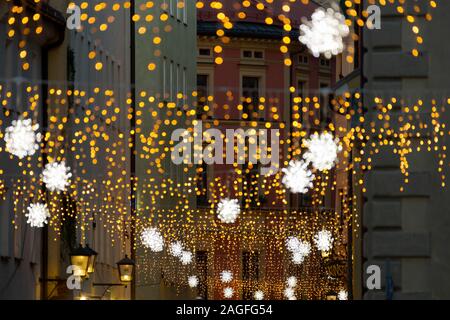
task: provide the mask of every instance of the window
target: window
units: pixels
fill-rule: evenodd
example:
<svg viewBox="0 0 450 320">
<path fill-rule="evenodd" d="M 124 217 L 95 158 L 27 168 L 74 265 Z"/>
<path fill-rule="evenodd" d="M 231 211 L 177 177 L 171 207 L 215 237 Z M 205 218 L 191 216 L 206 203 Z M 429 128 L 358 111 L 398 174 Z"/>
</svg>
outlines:
<svg viewBox="0 0 450 320">
<path fill-rule="evenodd" d="M 345 204 L 345 193 L 343 188 L 341 188 L 338 190 L 338 194 L 339 200 L 338 207 L 336 209 L 337 212 L 341 212 L 341 216 L 343 216 L 344 212 L 343 212 Z"/>
<path fill-rule="evenodd" d="M 170 15 L 173 16 L 174 14 L 174 1 L 176 0 L 169 0 L 169 7 Z"/>
<path fill-rule="evenodd" d="M 168 90 L 167 81 L 167 59 L 165 56 L 163 59 L 163 92 L 163 96 L 164 100 L 166 100 L 167 94 L 167 88 Z"/>
<path fill-rule="evenodd" d="M 305 89 L 306 91 L 306 82 L 302 80 L 299 80 L 297 86 L 297 93 L 298 97 L 302 98 L 302 102 L 305 97 L 306 95 Z"/>
<path fill-rule="evenodd" d="M 208 206 L 208 165 L 202 160 L 202 164 L 197 166 L 197 187 L 198 191 L 197 198 L 197 206 Z M 204 110 L 204 106 L 207 105 L 209 92 L 209 76 L 204 74 L 197 74 L 197 118 L 202 119 L 206 117 Z"/>
<path fill-rule="evenodd" d="M 181 93 L 182 89 L 182 86 L 180 76 L 180 64 L 177 64 L 176 73 L 176 85 L 175 98 L 177 102 L 177 107 L 178 105 L 179 99 L 178 94 Z"/>
<path fill-rule="evenodd" d="M 264 59 L 264 52 L 261 50 L 243 50 L 242 53 L 242 58 L 247 59 L 260 59 L 258 60 Z"/>
<path fill-rule="evenodd" d="M 12 239 L 11 239 L 13 231 L 10 222 L 13 218 L 12 216 L 14 212 L 12 208 L 13 204 L 13 197 L 7 194 L 6 199 L 0 202 L 0 256 L 6 257 L 10 256 L 10 249 L 9 247 Z"/>
<path fill-rule="evenodd" d="M 263 52 L 261 51 L 254 51 L 253 55 L 255 59 L 263 59 Z"/>
<path fill-rule="evenodd" d="M 253 55 L 252 51 L 246 50 L 244 50 L 243 53 L 243 57 L 246 58 L 252 58 L 253 56 Z"/>
<path fill-rule="evenodd" d="M 329 59 L 321 58 L 320 61 L 320 67 L 323 68 L 330 68 L 331 66 L 331 61 Z"/>
<path fill-rule="evenodd" d="M 260 188 L 256 189 L 260 184 L 258 180 L 259 175 L 261 167 L 259 160 L 256 164 L 252 162 L 252 166 L 250 167 L 249 161 L 246 161 L 244 165 L 242 166 L 243 174 L 244 175 L 243 179 L 246 183 L 248 198 L 242 198 L 242 205 L 244 208 L 248 204 L 250 208 L 259 208 L 258 203 L 259 202 L 263 205 L 264 199 L 262 196 Z M 250 142 L 247 137 L 245 143 L 249 151 L 250 147 Z M 246 157 L 249 157 L 248 153 Z"/>
<path fill-rule="evenodd" d="M 253 300 L 253 292 L 252 288 L 255 283 L 259 280 L 259 252 L 255 251 L 244 251 L 242 254 L 242 269 L 243 291 L 243 297 L 242 295 L 243 300 Z"/>
<path fill-rule="evenodd" d="M 252 120 L 258 117 L 258 107 L 260 96 L 260 77 L 252 77 L 244 76 L 242 79 L 242 95 L 244 99 L 243 106 L 243 112 L 248 115 L 247 120 Z"/>
<path fill-rule="evenodd" d="M 200 74 L 198 75 L 197 76 L 197 116 L 200 120 L 201 119 L 204 113 L 204 106 L 207 105 L 209 92 L 209 76 L 204 74 Z"/>
<path fill-rule="evenodd" d="M 299 80 L 297 83 L 297 96 L 301 98 L 301 102 L 300 109 L 303 104 L 304 106 L 304 100 L 306 97 L 306 81 L 303 80 Z M 303 112 L 300 113 L 301 121 L 303 122 L 304 117 Z"/>
<path fill-rule="evenodd" d="M 307 207 L 311 207 L 312 205 L 312 198 L 308 192 L 307 194 L 303 194 L 299 195 L 299 204 L 301 208 Z"/>
<path fill-rule="evenodd" d="M 173 101 L 174 101 L 174 63 L 172 60 L 170 63 L 170 82 L 170 100 Z"/>
<path fill-rule="evenodd" d="M 328 107 L 329 100 L 328 95 L 329 97 L 329 84 L 327 83 L 320 83 L 320 113 L 319 118 L 322 124 L 323 124 L 327 125 L 329 120 L 329 116 L 327 111 Z"/>
<path fill-rule="evenodd" d="M 202 164 L 197 166 L 197 200 L 197 207 L 204 207 L 208 206 L 208 164 L 204 161 L 202 159 Z M 206 143 L 203 148 L 207 147 Z"/>
<path fill-rule="evenodd" d="M 198 55 L 198 56 L 203 57 L 212 57 L 212 52 L 210 48 L 199 48 Z"/>
<path fill-rule="evenodd" d="M 177 20 L 181 22 L 182 20 L 184 24 L 187 24 L 187 4 L 186 6 L 187 0 L 177 0 L 176 2 L 176 6 L 175 10 L 177 11 L 176 16 Z"/>
<path fill-rule="evenodd" d="M 182 79 L 183 83 L 183 104 L 186 105 L 187 103 L 187 77 L 186 79 L 187 69 L 185 68 L 183 68 L 183 75 Z"/>
<path fill-rule="evenodd" d="M 309 60 L 307 55 L 299 55 L 298 58 L 298 63 L 301 64 L 305 65 L 308 64 Z"/>
<path fill-rule="evenodd" d="M 183 0 L 183 20 L 184 24 L 188 25 L 186 24 L 188 23 L 187 16 L 187 0 Z"/>
<path fill-rule="evenodd" d="M 198 291 L 198 297 L 199 297 L 205 300 L 208 299 L 208 283 L 207 279 L 208 271 L 207 259 L 208 255 L 206 251 L 197 251 L 196 254 L 196 266 L 198 279 L 199 281 L 197 289 Z"/>
</svg>

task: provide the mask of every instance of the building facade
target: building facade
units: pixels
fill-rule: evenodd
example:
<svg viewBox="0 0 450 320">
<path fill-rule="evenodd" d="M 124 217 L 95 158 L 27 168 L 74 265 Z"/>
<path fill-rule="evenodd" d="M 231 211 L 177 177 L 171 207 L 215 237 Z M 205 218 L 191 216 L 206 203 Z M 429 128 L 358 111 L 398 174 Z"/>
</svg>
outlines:
<svg viewBox="0 0 450 320">
<path fill-rule="evenodd" d="M 214 7 L 207 1 L 198 11 L 197 32 L 197 121 L 202 123 L 204 129 L 215 128 L 224 133 L 227 129 L 257 130 L 270 128 L 279 130 L 281 139 L 286 141 L 292 138 L 292 144 L 280 147 L 280 167 L 287 165 L 287 154 L 300 147 L 301 141 L 295 138 L 297 130 L 309 133 L 320 132 L 340 119 L 328 107 L 328 93 L 336 81 L 336 61 L 323 58 L 315 58 L 298 42 L 298 30 L 285 31 L 281 20 L 276 19 L 284 14 L 295 24 L 318 7 L 314 4 L 305 5 L 299 4 L 288 13 L 282 12 L 281 2 L 263 8 L 251 7 L 245 8 L 235 1 L 224 1 L 222 11 L 226 17 L 219 23 Z M 232 273 L 237 277 L 234 287 L 237 299 L 253 299 L 254 284 L 258 282 L 262 284 L 272 283 L 274 287 L 263 285 L 267 298 L 280 299 L 279 287 L 294 270 L 288 266 L 287 253 L 281 254 L 275 248 L 276 239 L 268 237 L 259 245 L 246 240 L 223 241 L 213 245 L 206 243 L 198 243 L 197 261 L 203 262 L 196 267 L 202 283 L 198 291 L 199 297 L 220 300 L 223 296 L 220 272 L 230 266 L 228 259 L 241 261 L 233 264 Z M 338 203 L 340 198 L 337 191 L 329 192 L 318 203 L 308 196 L 291 196 L 287 204 L 277 203 L 275 192 L 264 193 L 264 178 L 261 172 L 262 165 L 252 163 L 247 159 L 243 165 L 223 164 L 209 165 L 205 162 L 197 167 L 197 184 L 202 193 L 197 195 L 197 207 L 206 209 L 219 200 L 218 195 L 239 199 L 243 211 L 241 219 L 235 225 L 244 225 L 247 218 L 254 215 L 269 233 L 274 223 L 270 217 L 286 210 L 290 211 L 330 208 L 334 210 L 342 210 Z M 339 181 L 335 190 L 346 188 L 347 175 L 338 173 Z M 299 118 L 295 118 L 294 112 L 308 107 Z M 298 276 L 308 278 L 306 269 L 299 272 Z M 324 297 L 306 295 L 301 298 L 320 299 Z M 322 108 L 308 108 L 317 101 Z M 287 53 L 279 47 L 285 43 L 289 49 Z M 268 17 L 275 17 L 272 24 L 266 23 Z M 225 29 L 228 21 L 234 25 L 231 29 Z M 224 189 L 232 189 L 228 193 L 220 194 Z M 305 287 L 310 286 L 309 279 L 304 281 Z M 286 66 L 286 59 L 291 60 L 291 66 Z M 300 123 L 299 127 L 291 127 L 294 122 Z M 219 33 L 225 27 L 224 36 Z"/>
<path fill-rule="evenodd" d="M 23 161 L 2 154 L 2 163 L 9 168 L 6 176 L 2 174 L 4 190 L 1 206 L 1 230 L 0 297 L 8 299 L 76 299 L 82 297 L 96 299 L 125 299 L 130 297 L 130 289 L 120 286 L 110 288 L 104 285 L 94 286 L 94 283 L 119 283 L 116 263 L 130 249 L 126 239 L 119 235 L 109 234 L 99 220 L 102 204 L 98 200 L 96 205 L 88 204 L 84 196 L 88 189 L 97 192 L 108 178 L 115 177 L 117 182 L 129 180 L 130 167 L 104 167 L 100 172 L 96 164 L 107 160 L 109 155 L 92 152 L 89 161 L 71 153 L 74 149 L 70 145 L 89 126 L 75 119 L 98 112 L 95 106 L 107 102 L 101 98 L 95 103 L 94 95 L 108 89 L 115 94 L 117 104 L 124 103 L 129 92 L 129 33 L 122 33 L 129 25 L 129 16 L 126 12 L 116 17 L 119 21 L 110 33 L 96 34 L 96 30 L 88 28 L 86 20 L 82 17 L 82 30 L 70 30 L 66 28 L 66 11 L 70 1 L 25 1 L 20 4 L 10 1 L 1 3 L 1 44 L 0 55 L 3 61 L 9 61 L 7 68 L 1 70 L 1 94 L 4 102 L 3 123 L 7 126 L 18 117 L 30 118 L 48 132 L 41 146 L 46 150 L 46 156 L 40 153 Z M 72 169 L 74 188 L 61 195 L 52 195 L 48 192 L 39 193 L 35 188 L 44 165 L 54 159 L 65 160 Z M 66 283 L 70 252 L 77 247 L 79 243 L 86 244 L 98 252 L 95 273 L 83 281 L 82 290 L 69 290 Z M 34 201 L 48 201 L 51 197 L 50 203 L 58 203 L 62 207 L 52 209 L 54 213 L 65 212 L 52 220 L 52 226 L 39 229 L 31 228 L 26 222 L 25 214 L 27 206 Z M 118 130 L 129 132 L 129 125 L 124 116 L 118 127 L 106 123 L 99 130 L 105 136 L 112 137 L 111 145 L 120 145 Z M 17 201 L 18 189 L 27 192 L 35 190 L 36 194 L 34 199 L 22 197 L 26 201 Z M 121 191 L 112 190 L 113 196 L 126 201 L 128 195 Z M 94 13 L 94 7 L 74 1 L 81 5 L 86 15 Z M 62 116 L 71 124 L 64 127 L 52 120 Z M 17 99 L 13 104 L 6 104 L 8 96 Z M 59 229 L 60 218 L 66 220 L 63 229 Z M 101 18 L 107 18 L 107 10 Z"/>
<path fill-rule="evenodd" d="M 135 174 L 137 178 L 136 213 L 149 220 L 147 227 L 159 224 L 158 213 L 174 207 L 174 201 L 169 197 L 152 202 L 149 190 L 154 186 L 169 184 L 186 184 L 194 174 L 186 165 L 177 166 L 171 161 L 170 151 L 163 152 L 164 147 L 170 146 L 170 134 L 173 130 L 173 119 L 177 119 L 179 127 L 185 126 L 186 112 L 192 104 L 192 93 L 195 89 L 196 64 L 195 66 L 196 7 L 194 1 L 168 0 L 153 1 L 152 6 L 147 8 L 148 1 L 135 1 L 135 13 L 142 17 L 135 24 L 134 60 L 135 82 L 136 111 L 141 112 L 136 115 L 136 162 Z M 151 253 L 138 243 L 137 254 L 136 299 L 173 299 L 181 297 L 194 297 L 188 292 L 178 292 L 164 278 L 163 272 L 156 271 L 160 266 L 153 266 L 153 261 L 161 259 L 160 255 Z M 159 152 L 153 153 L 152 148 L 161 148 Z M 146 12 L 155 18 L 150 19 Z M 183 114 L 180 118 L 176 114 Z M 195 197 L 191 197 L 194 204 Z M 146 32 L 141 28 L 146 28 Z"/>
<path fill-rule="evenodd" d="M 419 152 L 413 153 L 409 160 L 409 184 L 404 184 L 405 177 L 398 168 L 399 158 L 392 153 L 392 149 L 388 149 L 373 157 L 374 169 L 366 175 L 368 194 L 362 211 L 364 227 L 363 232 L 363 277 L 369 265 L 379 265 L 382 270 L 382 290 L 368 290 L 364 281 L 365 290 L 362 297 L 366 299 L 446 299 L 450 298 L 449 285 L 449 252 L 447 247 L 449 231 L 448 226 L 448 192 L 441 184 L 441 178 L 449 170 L 439 171 L 439 157 L 435 153 Z M 443 122 L 448 124 L 448 89 L 449 85 L 448 74 L 450 67 L 446 54 L 449 49 L 448 42 L 442 42 L 441 31 L 449 29 L 449 21 L 446 17 L 450 4 L 444 1 L 439 3 L 439 10 L 435 10 L 425 1 L 418 1 L 415 5 L 421 9 L 419 14 L 411 2 L 406 5 L 407 14 L 412 16 L 414 21 L 420 28 L 424 43 L 418 48 L 420 53 L 417 57 L 413 56 L 413 49 L 417 47 L 416 36 L 412 33 L 407 20 L 395 10 L 395 6 L 389 5 L 381 8 L 381 21 L 382 25 L 380 30 L 364 30 L 364 67 L 362 75 L 366 81 L 364 86 L 365 98 L 369 115 L 375 106 L 374 95 L 388 99 L 393 96 L 397 96 L 398 113 L 405 112 L 405 106 L 416 104 L 419 99 L 423 99 L 424 103 L 420 115 L 425 123 L 434 105 L 433 100 Z M 444 138 L 438 142 L 443 148 L 448 147 L 448 142 Z M 416 140 L 411 143 L 416 148 L 420 142 Z M 364 1 L 364 5 L 370 5 L 371 1 Z"/>
</svg>

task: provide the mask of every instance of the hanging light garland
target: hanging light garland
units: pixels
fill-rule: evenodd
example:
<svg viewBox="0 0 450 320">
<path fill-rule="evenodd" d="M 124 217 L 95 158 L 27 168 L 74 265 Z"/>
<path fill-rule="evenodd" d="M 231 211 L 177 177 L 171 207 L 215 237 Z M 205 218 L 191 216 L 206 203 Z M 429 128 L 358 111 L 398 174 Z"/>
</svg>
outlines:
<svg viewBox="0 0 450 320">
<path fill-rule="evenodd" d="M 49 195 L 48 205 L 36 203 L 25 209 L 20 201 L 14 203 L 15 220 L 25 212 L 30 226 L 39 228 L 48 223 L 58 234 L 66 218 L 77 218 L 77 228 L 88 231 L 92 224 L 91 213 L 95 212 L 114 242 L 117 234 L 136 226 L 136 230 L 144 230 L 150 218 L 162 222 L 140 239 L 141 243 L 152 252 L 159 252 L 162 256 L 160 263 L 167 276 L 185 287 L 187 277 L 180 277 L 176 257 L 182 265 L 183 276 L 192 275 L 193 253 L 185 248 L 198 248 L 198 243 L 207 243 L 206 248 L 212 259 L 226 249 L 220 241 L 227 240 L 229 244 L 242 243 L 252 248 L 264 247 L 267 251 L 284 252 L 287 238 L 294 229 L 299 238 L 287 247 L 292 262 L 315 271 L 313 275 L 319 277 L 320 260 L 311 253 L 311 242 L 320 252 L 332 250 L 334 238 L 341 241 L 339 231 L 340 223 L 333 209 L 326 218 L 319 209 L 322 193 L 337 189 L 334 176 L 329 171 L 337 166 L 341 170 L 353 170 L 357 164 L 364 170 L 372 169 L 371 159 L 383 148 L 394 146 L 405 182 L 400 191 L 404 191 L 408 182 L 409 156 L 414 152 L 436 152 L 439 157 L 439 166 L 442 186 L 445 186 L 446 151 L 441 142 L 448 133 L 442 118 L 448 103 L 440 106 L 436 101 L 419 100 L 410 106 L 402 105 L 403 117 L 397 117 L 390 106 L 400 104 L 402 99 L 393 97 L 387 100 L 377 97 L 372 101 L 378 105 L 377 123 L 369 123 L 363 113 L 359 94 L 344 93 L 331 101 L 333 109 L 348 120 L 357 119 L 361 123 L 350 128 L 329 126 L 326 133 L 309 135 L 303 128 L 281 140 L 287 146 L 294 140 L 303 138 L 304 149 L 292 147 L 285 160 L 283 172 L 265 180 L 255 176 L 252 181 L 269 200 L 255 209 L 240 207 L 237 199 L 229 200 L 219 211 L 220 201 L 233 190 L 245 199 L 256 199 L 258 194 L 246 187 L 239 191 L 243 173 L 239 165 L 235 167 L 236 184 L 219 179 L 214 181 L 215 187 L 211 192 L 210 204 L 219 203 L 216 209 L 194 209 L 189 206 L 188 194 L 206 194 L 192 173 L 195 168 L 187 166 L 183 170 L 188 178 L 184 186 L 173 180 L 163 177 L 166 172 L 163 164 L 170 151 L 159 147 L 168 143 L 163 133 L 184 123 L 191 124 L 197 116 L 195 106 L 185 106 L 187 117 L 164 107 L 150 92 L 139 92 L 136 103 L 138 112 L 134 115 L 130 112 L 131 98 L 120 101 L 118 89 L 98 87 L 87 90 L 49 85 L 47 95 L 56 109 L 45 135 L 45 148 L 41 156 L 55 155 L 55 162 L 60 164 L 56 176 L 43 169 L 44 182 L 50 191 L 65 191 L 64 196 L 74 199 L 79 210 L 62 206 L 58 195 Z M 136 186 L 155 208 L 160 201 L 170 199 L 172 208 L 150 210 L 149 203 L 139 202 L 135 220 L 127 217 L 130 185 L 124 161 L 132 144 L 123 131 L 107 131 L 125 117 L 137 117 L 136 132 L 142 143 L 136 145 L 137 153 L 143 155 L 148 162 L 146 174 L 136 182 Z M 341 44 L 345 35 L 341 16 L 329 15 L 325 11 L 320 19 L 316 18 L 317 30 L 311 25 L 306 29 L 304 41 L 320 54 L 330 57 L 341 50 L 348 58 L 354 53 L 342 51 Z M 42 140 L 38 125 L 29 120 L 18 119 L 4 131 L 5 151 L 21 159 L 36 153 Z M 18 163 L 25 181 L 15 182 L 10 191 L 14 198 L 32 201 L 40 185 L 35 170 L 31 169 L 25 160 Z M 281 279 L 265 277 L 253 285 L 254 297 L 264 299 L 264 291 L 269 295 L 268 287 L 276 298 L 296 299 L 296 291 Z M 293 115 L 289 127 L 300 127 L 295 116 L 301 113 L 312 115 L 320 103 L 319 96 L 293 97 Z M 293 193 L 309 193 L 315 207 L 311 210 L 296 210 L 288 206 L 288 195 L 283 186 Z M 327 291 L 329 284 L 316 279 L 317 284 L 300 279 L 303 294 L 302 298 L 314 298 Z M 228 118 L 239 103 L 240 96 L 223 107 L 213 95 L 207 98 L 216 111 L 223 111 Z M 147 111 L 156 120 L 161 117 L 167 118 L 166 127 L 157 125 L 148 132 L 139 121 Z M 79 114 L 69 102 L 72 98 L 76 101 L 106 101 L 106 106 L 85 109 Z M 342 190 L 344 221 L 357 218 L 357 213 L 350 210 L 355 199 L 346 197 L 348 190 Z M 281 116 L 280 110 L 269 97 L 261 97 L 261 108 L 275 118 Z M 76 161 L 72 186 L 70 169 L 62 165 L 65 151 L 69 151 Z M 105 32 L 114 19 L 108 19 L 102 24 L 99 19 L 90 19 L 93 32 Z M 2 106 L 7 107 L 13 104 L 14 93 L 1 87 Z M 92 178 L 88 164 L 97 169 L 106 162 L 105 178 Z M 293 27 L 290 20 L 284 16 L 294 4 L 289 2 L 282 10 L 282 18 L 285 30 Z M 282 275 L 285 271 L 276 258 L 268 256 L 266 262 Z M 33 95 L 26 113 L 31 116 L 40 102 L 38 95 Z M 334 39 L 331 46 L 323 46 L 316 36 L 318 32 Z M 139 8 L 134 19 L 145 24 L 144 16 L 150 8 Z M 183 239 L 183 244 L 177 240 L 169 245 L 168 257 L 164 256 L 164 239 Z M 19 19 L 10 22 L 7 38 L 12 39 L 19 33 L 12 32 Z M 229 255 L 229 268 L 239 268 L 241 260 Z M 63 141 L 59 140 L 62 132 L 75 127 L 74 134 Z M 224 30 L 234 27 L 229 18 L 220 16 Z M 348 155 L 358 143 L 362 145 L 361 153 L 356 152 L 351 163 Z M 148 275 L 153 272 L 148 260 L 139 265 Z M 400 131 L 385 125 L 398 120 L 403 123 Z M 407 17 L 408 22 L 415 31 L 419 31 L 416 18 Z M 228 286 L 224 291 L 225 298 L 232 298 L 236 292 Z M 214 8 L 218 14 L 224 11 L 220 1 L 215 1 Z M 33 67 L 22 57 L 21 64 L 24 70 Z M 149 35 L 151 28 L 140 29 L 139 36 Z M 99 61 L 94 61 L 95 73 L 103 70 Z M 399 0 L 396 7 L 406 16 L 403 3 Z M 279 46 L 288 56 L 289 50 L 287 44 L 283 42 Z M 33 85 L 26 89 L 30 94 L 40 92 Z M 220 64 L 224 61 L 219 52 L 213 62 Z M 346 1 L 350 14 L 356 1 Z M 127 5 L 118 3 L 113 8 L 128 10 Z M 106 13 L 109 5 L 105 3 L 97 12 Z M 429 104 L 432 112 L 418 117 Z M 61 110 L 67 110 L 72 116 L 68 118 L 61 116 Z M 328 30 L 336 22 L 343 30 Z M 267 17 L 266 23 L 274 23 L 278 17 Z M 89 60 L 96 60 L 95 50 L 89 53 Z M 82 8 L 88 17 L 90 2 Z M 363 182 L 356 182 L 364 194 L 365 188 Z M 149 63 L 149 73 L 159 67 Z M 244 13 L 254 5 L 250 4 L 238 13 Z M 227 38 L 225 30 L 219 38 L 225 42 Z M 423 38 L 417 33 L 418 44 L 423 43 Z M 189 286 L 195 282 L 191 276 L 187 279 Z M 437 2 L 430 0 L 431 8 L 437 7 Z M 292 62 L 286 57 L 285 65 L 289 67 Z M 357 25 L 362 17 L 353 16 Z M 12 118 L 12 113 L 5 111 L 6 118 Z M 197 8 L 201 9 L 203 1 L 197 1 Z M 418 140 L 418 147 L 411 143 L 412 139 Z M 303 160 L 295 161 L 304 151 Z M 195 98 L 197 91 L 186 95 Z M 414 48 L 413 55 L 418 56 L 419 50 Z M 348 19 L 344 22 L 351 26 L 352 20 Z M 220 52 L 220 45 L 213 51 Z M 337 295 L 344 297 L 344 290 Z M 206 285 L 214 288 L 214 282 Z M 360 106 L 353 111 L 352 105 Z"/>
</svg>

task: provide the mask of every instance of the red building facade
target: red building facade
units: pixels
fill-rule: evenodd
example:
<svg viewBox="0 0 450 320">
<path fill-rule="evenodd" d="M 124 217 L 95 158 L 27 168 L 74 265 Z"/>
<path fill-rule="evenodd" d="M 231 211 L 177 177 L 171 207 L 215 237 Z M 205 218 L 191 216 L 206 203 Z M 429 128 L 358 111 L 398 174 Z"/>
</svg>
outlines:
<svg viewBox="0 0 450 320">
<path fill-rule="evenodd" d="M 280 168 L 284 167 L 289 159 L 287 155 L 299 147 L 299 130 L 318 131 L 334 120 L 327 108 L 328 90 L 335 84 L 335 59 L 314 58 L 298 40 L 299 30 L 286 30 L 283 26 L 283 19 L 290 19 L 292 25 L 300 26 L 302 17 L 308 17 L 318 7 L 311 3 L 307 5 L 298 4 L 288 12 L 283 11 L 282 3 L 277 1 L 268 8 L 252 3 L 250 7 L 243 7 L 240 1 L 223 1 L 225 16 L 218 17 L 212 1 L 204 1 L 204 7 L 198 10 L 197 119 L 202 121 L 203 129 L 214 128 L 224 131 L 228 129 L 277 129 L 280 133 L 280 141 L 289 141 L 290 145 L 280 145 Z M 210 209 L 221 198 L 235 198 L 241 200 L 241 219 L 251 215 L 259 215 L 267 231 L 276 228 L 276 212 L 284 212 L 312 206 L 309 196 L 290 196 L 286 203 L 281 200 L 280 192 L 271 187 L 270 179 L 260 174 L 261 165 L 246 162 L 242 165 L 222 164 L 208 165 L 204 163 L 197 168 L 197 207 Z M 201 256 L 197 255 L 197 261 L 213 259 L 213 263 L 202 263 L 214 266 L 215 270 L 198 270 L 201 279 L 210 283 L 205 286 L 214 292 L 203 290 L 198 295 L 209 298 L 223 298 L 222 287 L 219 282 L 221 269 L 229 269 L 228 258 L 239 259 L 240 263 L 233 263 L 233 273 L 237 281 L 233 282 L 235 298 L 252 299 L 253 282 L 261 282 L 261 278 L 270 279 L 270 283 L 283 284 L 290 268 L 285 268 L 286 255 L 278 250 L 279 244 L 275 245 L 276 240 L 268 237 L 264 246 L 257 248 L 243 240 L 240 246 L 227 247 L 226 240 L 219 241 L 214 250 L 214 257 L 210 257 L 206 249 L 201 250 Z M 263 288 L 268 298 L 280 298 L 280 289 Z M 333 195 L 328 195 L 322 205 L 329 208 L 333 202 Z M 226 29 L 226 23 L 233 23 L 233 29 Z"/>
</svg>

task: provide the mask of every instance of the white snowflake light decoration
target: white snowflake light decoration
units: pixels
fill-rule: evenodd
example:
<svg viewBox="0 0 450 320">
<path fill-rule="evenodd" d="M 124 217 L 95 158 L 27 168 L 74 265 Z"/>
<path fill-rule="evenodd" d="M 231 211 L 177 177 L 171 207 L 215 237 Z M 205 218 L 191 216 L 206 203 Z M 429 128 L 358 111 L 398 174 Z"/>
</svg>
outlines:
<svg viewBox="0 0 450 320">
<path fill-rule="evenodd" d="M 218 218 L 224 223 L 234 223 L 237 219 L 239 215 L 241 210 L 239 205 L 239 201 L 236 199 L 231 199 L 225 198 L 227 199 L 222 199 L 218 205 L 217 210 Z"/>
<path fill-rule="evenodd" d="M 226 287 L 225 289 L 224 287 L 224 297 L 227 299 L 231 299 L 233 297 L 234 293 L 234 289 L 230 287 Z"/>
<path fill-rule="evenodd" d="M 221 272 L 221 281 L 224 283 L 230 283 L 233 279 L 233 275 L 231 271 L 227 270 Z"/>
<path fill-rule="evenodd" d="M 308 163 L 301 160 L 299 161 L 294 160 L 290 162 L 288 167 L 283 169 L 282 170 L 284 174 L 282 181 L 286 188 L 290 189 L 291 193 L 300 193 L 304 194 L 308 192 L 313 186 L 313 181 L 315 177 L 312 173 L 308 168 Z"/>
<path fill-rule="evenodd" d="M 291 252 L 293 252 L 297 251 L 300 245 L 300 241 L 297 237 L 293 236 L 289 237 L 288 237 L 286 241 L 286 245 L 287 249 Z"/>
<path fill-rule="evenodd" d="M 198 285 L 199 281 L 197 276 L 190 276 L 188 279 L 188 281 L 189 287 L 194 288 L 196 288 Z"/>
<path fill-rule="evenodd" d="M 303 263 L 305 258 L 305 256 L 299 252 L 294 252 L 292 256 L 292 262 L 297 265 L 299 265 Z"/>
<path fill-rule="evenodd" d="M 327 252 L 331 250 L 333 243 L 334 240 L 330 231 L 326 230 L 323 230 L 319 232 L 314 236 L 314 242 L 318 250 L 323 252 Z"/>
<path fill-rule="evenodd" d="M 295 297 L 295 292 L 293 288 L 289 287 L 286 287 L 284 291 L 284 295 L 287 299 L 292 300 L 294 299 L 291 299 Z"/>
<path fill-rule="evenodd" d="M 259 290 L 255 292 L 254 295 L 254 299 L 257 300 L 264 300 L 264 292 L 260 290 Z"/>
<path fill-rule="evenodd" d="M 163 251 L 164 245 L 164 241 L 162 236 L 160 232 L 155 228 L 147 228 L 142 231 L 141 236 L 141 240 L 143 245 L 147 248 L 154 252 L 159 252 Z"/>
<path fill-rule="evenodd" d="M 309 242 L 300 240 L 296 237 L 294 236 L 290 236 L 286 241 L 286 246 L 288 250 L 292 253 L 292 262 L 295 264 L 299 264 L 303 263 L 304 259 L 310 254 L 311 246 Z"/>
<path fill-rule="evenodd" d="M 287 279 L 286 283 L 289 288 L 295 288 L 297 285 L 297 278 L 295 276 L 291 276 Z"/>
<path fill-rule="evenodd" d="M 300 35 L 299 40 L 309 48 L 313 55 L 317 58 L 322 54 L 328 59 L 331 59 L 333 55 L 337 55 L 343 52 L 344 48 L 344 43 L 343 38 L 347 37 L 350 33 L 350 29 L 345 22 L 345 16 L 336 9 L 329 8 L 327 9 L 319 8 L 312 14 L 311 21 L 304 21 L 300 28 Z"/>
<path fill-rule="evenodd" d="M 348 295 L 347 291 L 343 290 L 340 290 L 338 294 L 338 300 L 348 300 Z"/>
<path fill-rule="evenodd" d="M 334 167 L 338 159 L 338 153 L 342 151 L 342 146 L 340 146 L 338 138 L 334 139 L 333 135 L 330 133 L 321 133 L 323 134 L 314 133 L 308 141 L 307 139 L 304 143 L 308 150 L 303 156 L 306 161 L 312 163 L 312 166 L 319 171 L 330 170 Z"/>
<path fill-rule="evenodd" d="M 70 172 L 70 167 L 66 166 L 64 161 L 59 163 L 57 162 L 47 163 L 43 172 L 43 180 L 48 190 L 53 191 L 60 192 L 65 190 L 70 184 L 70 178 L 73 176 Z"/>
<path fill-rule="evenodd" d="M 180 260 L 183 265 L 188 265 L 192 263 L 193 256 L 191 252 L 189 251 L 183 251 L 181 255 Z"/>
<path fill-rule="evenodd" d="M 295 252 L 301 254 L 305 257 L 309 255 L 311 250 L 311 244 L 309 242 L 305 241 L 301 241 Z"/>
<path fill-rule="evenodd" d="M 181 242 L 179 241 L 177 241 L 172 243 L 171 242 L 169 250 L 171 255 L 175 257 L 181 258 L 183 251 L 183 246 Z"/>
<path fill-rule="evenodd" d="M 33 126 L 31 119 L 20 119 L 16 121 L 13 121 L 11 126 L 6 129 L 4 139 L 6 143 L 6 151 L 18 157 L 19 159 L 23 159 L 24 157 L 34 155 L 39 148 L 39 143 L 42 137 L 40 133 L 35 133 L 39 128 L 39 124 L 34 124 Z"/>
<path fill-rule="evenodd" d="M 27 223 L 32 227 L 40 228 L 44 227 L 44 225 L 48 223 L 48 218 L 50 217 L 50 213 L 48 209 L 46 204 L 38 203 L 34 204 L 30 204 L 28 208 L 28 212 L 25 216 L 28 218 Z"/>
</svg>

